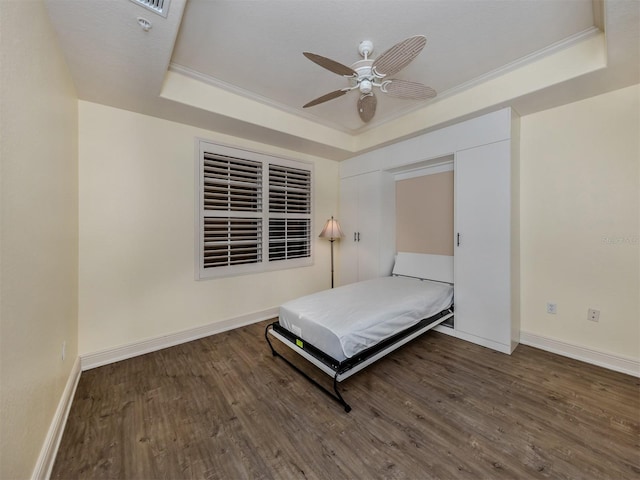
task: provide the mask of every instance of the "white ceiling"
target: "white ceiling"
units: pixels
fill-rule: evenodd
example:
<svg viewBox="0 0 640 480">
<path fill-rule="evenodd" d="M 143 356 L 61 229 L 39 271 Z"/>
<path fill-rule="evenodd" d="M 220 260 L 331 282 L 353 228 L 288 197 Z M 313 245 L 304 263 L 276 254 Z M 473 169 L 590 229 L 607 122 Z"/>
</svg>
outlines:
<svg viewBox="0 0 640 480">
<path fill-rule="evenodd" d="M 525 114 L 639 82 L 640 2 L 630 0 L 546 0 L 176 0 L 172 0 L 166 19 L 128 0 L 47 0 L 47 5 L 81 99 L 135 111 L 312 154 L 341 159 L 479 113 L 509 105 Z M 378 92 L 378 109 L 372 122 L 364 125 L 356 113 L 356 92 L 308 109 L 301 105 L 323 94 L 349 85 L 347 80 L 307 60 L 301 52 L 310 51 L 349 65 L 360 58 L 356 47 L 364 39 L 374 41 L 374 58 L 397 42 L 418 33 L 427 36 L 427 47 L 396 77 L 428 84 L 438 92 L 436 99 L 420 102 L 389 98 Z M 137 17 L 147 18 L 153 26 L 147 33 L 139 27 Z"/>
<path fill-rule="evenodd" d="M 302 105 L 323 94 L 348 86 L 348 81 L 312 63 L 301 54 L 304 50 L 328 57 L 348 66 L 360 59 L 357 48 L 362 39 L 374 42 L 374 57 L 406 37 L 421 34 L 427 36 L 427 47 L 398 77 L 427 84 L 443 93 L 526 56 L 592 28 L 594 24 L 592 1 L 461 1 L 443 0 L 421 1 L 320 1 L 314 0 L 282 1 L 222 1 L 188 0 L 171 63 L 206 76 L 217 85 L 231 85 L 246 95 L 262 99 L 338 128 L 356 132 L 363 124 L 356 112 L 357 92 L 303 112 Z M 378 123 L 416 107 L 415 102 L 378 95 L 379 108 L 373 122 Z"/>
</svg>

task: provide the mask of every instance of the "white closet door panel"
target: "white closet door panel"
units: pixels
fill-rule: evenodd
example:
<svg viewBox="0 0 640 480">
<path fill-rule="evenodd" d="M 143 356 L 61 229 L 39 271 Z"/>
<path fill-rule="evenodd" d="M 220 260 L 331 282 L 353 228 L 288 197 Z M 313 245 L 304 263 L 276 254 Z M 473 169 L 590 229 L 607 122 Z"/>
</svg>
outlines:
<svg viewBox="0 0 640 480">
<path fill-rule="evenodd" d="M 379 276 L 379 270 L 380 216 L 380 202 L 381 194 L 380 172 L 373 172 L 360 176 L 358 200 L 358 278 L 359 281 L 375 278 Z"/>
<path fill-rule="evenodd" d="M 335 246 L 339 248 L 340 256 L 340 265 L 339 269 L 340 273 L 339 284 L 344 285 L 358 281 L 358 246 L 357 242 L 358 220 L 358 198 L 359 182 L 357 177 L 343 178 L 340 183 L 340 215 L 338 220 L 345 236 L 337 242 Z"/>
<path fill-rule="evenodd" d="M 456 190 L 455 221 L 460 244 L 455 247 L 455 299 L 456 311 L 455 328 L 460 331 L 504 344 L 510 344 L 510 148 L 509 140 L 458 152 L 455 161 L 455 186 Z"/>
</svg>

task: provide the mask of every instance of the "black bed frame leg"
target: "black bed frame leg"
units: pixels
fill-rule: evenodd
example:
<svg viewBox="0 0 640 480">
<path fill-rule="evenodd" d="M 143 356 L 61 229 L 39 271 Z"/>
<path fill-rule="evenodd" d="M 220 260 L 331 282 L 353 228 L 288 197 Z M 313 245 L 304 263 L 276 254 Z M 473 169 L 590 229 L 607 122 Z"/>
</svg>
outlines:
<svg viewBox="0 0 640 480">
<path fill-rule="evenodd" d="M 333 387 L 338 401 L 344 406 L 345 412 L 350 413 L 351 409 L 350 405 L 346 403 L 346 402 L 343 398 L 338 389 L 338 384 L 337 379 L 338 373 L 336 373 L 335 377 L 334 375 Z"/>
<path fill-rule="evenodd" d="M 346 403 L 346 402 L 338 390 L 338 383 L 337 378 L 340 372 L 336 372 L 333 381 L 333 387 L 335 395 L 317 382 L 294 364 L 277 352 L 273 346 L 268 336 L 268 332 L 272 324 L 268 324 L 265 330 L 265 338 L 271 350 L 273 356 L 279 357 L 286 363 L 310 382 L 334 400 L 341 404 L 344 408 L 345 412 L 349 413 L 352 409 L 350 405 Z"/>
<path fill-rule="evenodd" d="M 278 356 L 278 354 L 275 350 L 268 336 L 268 331 L 271 324 L 268 324 L 265 330 L 265 338 L 271 350 L 272 354 L 272 356 Z"/>
</svg>

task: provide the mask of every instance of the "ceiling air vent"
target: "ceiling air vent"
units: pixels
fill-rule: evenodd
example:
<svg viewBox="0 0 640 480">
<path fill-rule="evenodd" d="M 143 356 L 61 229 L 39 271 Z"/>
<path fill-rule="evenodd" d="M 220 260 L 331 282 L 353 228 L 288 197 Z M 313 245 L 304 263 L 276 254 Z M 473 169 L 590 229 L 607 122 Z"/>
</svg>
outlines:
<svg viewBox="0 0 640 480">
<path fill-rule="evenodd" d="M 170 1 L 171 0 L 131 0 L 131 1 L 152 11 L 166 18 L 167 17 Z"/>
</svg>

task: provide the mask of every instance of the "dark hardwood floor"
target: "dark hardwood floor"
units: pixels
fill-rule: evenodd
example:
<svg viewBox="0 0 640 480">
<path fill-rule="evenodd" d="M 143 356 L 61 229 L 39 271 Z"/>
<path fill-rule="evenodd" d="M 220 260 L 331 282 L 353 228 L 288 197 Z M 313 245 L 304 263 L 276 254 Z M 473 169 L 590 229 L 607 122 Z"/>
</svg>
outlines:
<svg viewBox="0 0 640 480">
<path fill-rule="evenodd" d="M 52 474 L 53 479 L 97 478 L 122 479 L 298 479 L 455 478 L 478 479 L 640 479 L 640 380 L 522 345 L 509 356 L 431 331 L 342 383 L 342 392 L 354 409 L 348 414 L 279 359 L 273 357 L 264 340 L 265 322 L 88 371 L 82 374 Z M 327 383 L 329 378 L 293 353 L 289 357 Z M 276 348 L 284 353 L 289 349 L 276 341 Z"/>
</svg>

